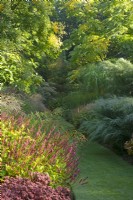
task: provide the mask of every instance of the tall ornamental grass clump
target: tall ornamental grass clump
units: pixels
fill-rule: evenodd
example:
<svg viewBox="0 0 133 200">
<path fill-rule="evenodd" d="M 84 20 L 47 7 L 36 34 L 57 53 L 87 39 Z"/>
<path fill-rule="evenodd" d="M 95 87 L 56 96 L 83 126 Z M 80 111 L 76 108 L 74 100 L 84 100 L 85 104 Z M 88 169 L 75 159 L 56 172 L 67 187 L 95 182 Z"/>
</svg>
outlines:
<svg viewBox="0 0 133 200">
<path fill-rule="evenodd" d="M 133 132 L 133 98 L 129 98 L 119 97 L 120 98 L 115 97 L 113 98 L 105 99 L 101 99 L 96 101 L 93 107 L 86 115 L 80 126 L 80 131 L 81 129 L 84 133 L 88 133 L 90 139 L 96 141 L 97 141 L 103 144 L 107 144 L 112 146 L 120 150 L 124 150 L 124 144 L 125 142 L 130 140 Z"/>
<path fill-rule="evenodd" d="M 30 122 L 30 118 L 20 116 L 14 117 L 8 115 L 4 113 L 1 116 L 0 127 L 1 125 L 1 142 L 0 146 L 1 152 L 1 179 L 3 180 L 5 176 L 14 177 L 18 176 L 30 179 L 33 173 L 44 173 L 49 175 L 51 180 L 50 185 L 55 187 L 60 186 L 65 186 L 75 180 L 78 175 L 79 171 L 78 166 L 78 158 L 76 155 L 76 143 L 69 140 L 68 134 L 61 134 L 58 132 L 56 132 L 52 129 L 46 134 L 44 129 L 41 129 L 41 123 L 38 127 L 31 126 Z"/>
<path fill-rule="evenodd" d="M 133 64 L 128 60 L 126 60 L 122 58 L 118 59 L 112 60 L 107 60 L 95 63 L 89 64 L 80 69 L 74 70 L 72 71 L 70 76 L 69 78 L 74 84 L 75 82 L 76 89 L 78 86 L 78 91 L 84 91 L 84 93 L 80 92 L 79 96 L 81 100 L 88 96 L 87 100 L 90 102 L 90 100 L 95 100 L 100 97 L 112 95 L 122 96 L 124 95 L 129 96 L 133 95 Z M 72 94 L 71 97 L 70 101 L 68 101 L 69 105 L 71 103 L 71 99 L 73 99 Z M 85 102 L 81 101 L 83 105 Z M 78 104 L 78 106 L 80 105 L 82 104 Z M 82 95 L 83 97 L 80 96 Z"/>
</svg>

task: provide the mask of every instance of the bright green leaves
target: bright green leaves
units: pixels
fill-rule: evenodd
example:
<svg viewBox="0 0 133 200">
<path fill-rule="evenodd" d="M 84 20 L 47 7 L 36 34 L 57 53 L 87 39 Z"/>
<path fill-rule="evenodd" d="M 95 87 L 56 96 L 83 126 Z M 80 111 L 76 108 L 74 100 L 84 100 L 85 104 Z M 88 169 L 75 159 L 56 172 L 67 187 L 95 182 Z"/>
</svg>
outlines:
<svg viewBox="0 0 133 200">
<path fill-rule="evenodd" d="M 104 60 L 107 56 L 108 51 L 110 51 L 110 55 L 112 51 L 110 47 L 117 39 L 117 45 L 118 45 L 117 49 L 113 45 L 113 51 L 117 50 L 117 55 L 120 53 L 119 46 L 121 45 L 121 41 L 126 47 L 121 47 L 121 51 L 125 54 L 124 58 L 131 58 L 131 50 L 127 50 L 129 55 L 126 54 L 126 48 L 132 49 L 132 45 L 129 45 L 130 41 L 132 43 L 132 39 L 131 30 L 133 18 L 132 11 L 133 6 L 131 0 L 121 1 L 117 0 L 113 1 L 101 1 L 68 1 L 65 5 L 68 12 L 68 17 L 70 18 L 74 15 L 78 24 L 77 28 L 74 30 L 72 30 L 72 33 L 68 42 L 70 45 L 71 40 L 71 46 L 73 49 L 71 52 L 71 57 L 72 65 L 78 66 L 82 66 L 88 63 L 91 63 L 96 61 L 100 61 Z M 128 34 L 128 38 L 127 36 L 125 40 L 125 34 Z M 116 38 L 121 38 L 120 40 Z"/>
<path fill-rule="evenodd" d="M 0 122 L 1 128 L 1 136 L 0 141 L 1 141 L 0 145 L 1 149 L 1 158 L 0 163 L 2 167 L 3 165 L 2 172 L 2 177 L 7 176 L 13 177 L 14 176 L 26 177 L 31 178 L 32 173 L 36 172 L 45 173 L 49 174 L 51 181 L 51 185 L 56 186 L 66 185 L 76 178 L 79 172 L 78 167 L 78 159 L 76 156 L 76 146 L 77 146 L 76 142 L 71 143 L 69 134 L 65 134 L 57 132 L 53 129 L 52 130 L 53 124 L 50 128 L 46 126 L 48 123 L 40 119 L 41 124 L 37 121 L 34 120 L 34 124 L 31 118 L 19 116 L 16 116 L 16 118 L 12 116 L 8 116 L 4 113 L 2 113 Z M 44 127 L 46 125 L 45 129 L 41 127 L 43 123 Z M 49 130 L 46 135 L 46 129 Z"/>
<path fill-rule="evenodd" d="M 12 85 L 28 93 L 29 93 L 34 89 L 33 86 L 33 82 L 36 86 L 39 85 L 41 82 L 42 78 L 35 72 L 35 68 L 37 67 L 36 63 L 31 60 L 23 59 L 25 58 L 21 57 L 19 53 L 13 52 L 4 52 L 1 56 L 1 62 L 0 71 L 1 69 L 0 78 L 1 85 L 2 87 L 5 85 Z"/>
<path fill-rule="evenodd" d="M 17 70 L 18 72 L 19 68 L 16 68 L 16 64 L 20 62 L 20 60 L 19 55 L 11 53 L 7 53 L 5 52 L 4 54 L 0 56 L 0 60 L 1 64 L 0 69 L 1 70 L 0 77 L 0 81 L 3 85 L 6 84 L 10 84 L 14 83 L 14 82 L 17 77 L 16 78 L 16 73 L 18 73 Z"/>
<path fill-rule="evenodd" d="M 82 40 L 82 44 L 80 44 L 77 46 L 75 46 L 74 50 L 71 54 L 72 57 L 71 60 L 73 62 L 77 65 L 81 65 L 79 66 L 86 65 L 87 63 L 99 61 L 103 60 L 106 56 L 108 44 L 109 44 L 108 40 L 103 37 L 103 38 L 97 35 L 91 35 L 89 36 L 84 36 Z"/>
<path fill-rule="evenodd" d="M 119 1 L 121 0 L 107 1 L 102 0 L 92 1 L 81 0 L 43 1 L 39 0 L 21 1 L 16 1 L 12 2 L 3 0 L 0 6 L 1 22 L 0 26 L 1 30 L 1 71 L 2 76 L 1 77 L 2 85 L 8 85 L 13 84 L 21 90 L 28 92 L 28 93 L 36 89 L 43 78 L 55 80 L 53 69 L 51 68 L 53 61 L 59 57 L 62 50 L 65 50 L 66 56 L 66 60 L 70 62 L 63 67 L 66 68 L 69 64 L 69 69 L 66 69 L 65 79 L 70 70 L 76 69 L 86 65 L 87 64 L 102 61 L 109 58 L 118 58 L 122 57 L 126 59 L 132 60 L 133 36 L 132 38 L 133 28 L 133 16 L 132 12 L 133 4 L 132 0 Z"/>
<path fill-rule="evenodd" d="M 55 22 L 53 23 L 50 18 L 52 14 L 53 7 L 51 2 L 47 1 L 26 1 L 14 2 L 13 4 L 9 1 L 5 1 L 1 4 L 1 14 L 2 18 L 1 27 L 1 73 L 1 81 L 2 85 L 9 85 L 13 84 L 19 89 L 29 93 L 39 85 L 42 79 L 42 77 L 37 74 L 37 67 L 43 64 L 42 63 L 42 59 L 45 58 L 45 60 L 54 59 L 58 56 L 60 52 L 60 48 L 62 44 L 60 38 L 62 34 L 63 27 L 57 25 L 60 23 L 56 23 L 56 31 L 55 28 Z"/>
</svg>

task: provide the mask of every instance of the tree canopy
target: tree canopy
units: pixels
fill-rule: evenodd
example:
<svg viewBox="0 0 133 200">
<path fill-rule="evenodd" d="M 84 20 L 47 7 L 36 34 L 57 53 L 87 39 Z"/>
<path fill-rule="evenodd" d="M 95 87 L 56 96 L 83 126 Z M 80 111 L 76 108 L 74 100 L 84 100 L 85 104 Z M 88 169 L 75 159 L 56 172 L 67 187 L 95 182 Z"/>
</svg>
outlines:
<svg viewBox="0 0 133 200">
<path fill-rule="evenodd" d="M 64 75 L 69 76 L 70 71 L 81 68 L 89 63 L 93 63 L 109 59 L 124 58 L 133 61 L 132 53 L 133 45 L 133 2 L 130 0 L 116 0 L 112 1 L 98 0 L 58 0 L 54 1 L 44 0 L 16 0 L 14 1 L 2 0 L 0 4 L 0 17 L 1 21 L 0 25 L 1 31 L 1 39 L 0 43 L 1 47 L 0 55 L 1 61 L 1 85 L 4 86 L 12 85 L 26 92 L 30 92 L 35 90 L 41 82 L 48 79 L 49 74 L 53 76 L 51 80 L 55 80 L 59 70 L 64 71 L 63 66 L 65 69 Z M 59 58 L 64 59 L 63 64 L 59 64 Z M 57 74 L 53 73 L 56 65 Z"/>
<path fill-rule="evenodd" d="M 15 84 L 15 86 L 20 88 L 28 92 L 33 84 L 35 85 L 39 84 L 42 78 L 37 74 L 36 69 L 39 65 L 42 59 L 52 59 L 57 57 L 60 51 L 60 47 L 62 43 L 60 39 L 62 29 L 60 26 L 58 29 L 58 23 L 51 21 L 50 17 L 52 14 L 53 7 L 51 2 L 47 1 L 4 1 L 0 4 L 1 18 L 1 64 L 2 72 L 1 76 L 3 84 Z"/>
</svg>

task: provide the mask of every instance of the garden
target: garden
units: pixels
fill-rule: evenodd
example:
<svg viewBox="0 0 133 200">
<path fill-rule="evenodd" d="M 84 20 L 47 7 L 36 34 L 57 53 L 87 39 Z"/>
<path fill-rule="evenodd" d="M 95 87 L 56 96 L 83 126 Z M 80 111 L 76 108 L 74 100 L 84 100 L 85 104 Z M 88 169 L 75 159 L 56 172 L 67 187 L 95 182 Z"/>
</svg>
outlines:
<svg viewBox="0 0 133 200">
<path fill-rule="evenodd" d="M 133 56 L 132 52 L 133 46 L 133 4 L 132 0 L 128 0 L 122 1 L 118 0 L 112 1 L 99 0 L 95 1 L 71 0 L 23 0 L 10 1 L 2 0 L 0 3 L 0 19 L 1 37 L 0 44 L 1 48 L 0 53 L 0 108 L 1 112 L 0 129 L 0 196 L 1 200 L 102 200 L 131 200 L 133 196 L 133 82 Z"/>
</svg>

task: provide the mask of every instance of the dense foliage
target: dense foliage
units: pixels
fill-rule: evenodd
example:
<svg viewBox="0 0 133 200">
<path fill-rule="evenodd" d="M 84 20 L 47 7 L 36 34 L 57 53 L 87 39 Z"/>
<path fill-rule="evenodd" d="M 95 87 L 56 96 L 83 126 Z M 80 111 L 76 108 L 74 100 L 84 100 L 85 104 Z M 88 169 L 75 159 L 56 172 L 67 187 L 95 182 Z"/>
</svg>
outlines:
<svg viewBox="0 0 133 200">
<path fill-rule="evenodd" d="M 49 186 L 50 180 L 49 176 L 46 174 L 41 174 L 37 173 L 33 175 L 32 180 L 32 181 L 25 178 L 21 178 L 19 177 L 15 178 L 11 178 L 7 177 L 6 178 L 4 182 L 1 186 L 1 200 L 13 199 L 14 200 L 28 200 L 26 199 L 35 200 L 44 200 L 42 199 L 49 200 L 71 200 L 71 193 L 69 189 L 65 188 L 59 187 L 55 189 Z"/>
<path fill-rule="evenodd" d="M 108 144 L 120 150 L 124 150 L 124 143 L 128 140 L 130 140 L 133 132 L 133 98 L 118 98 L 114 97 L 116 98 L 106 99 L 101 99 L 96 101 L 94 106 L 92 110 L 88 111 L 88 112 L 84 120 L 82 121 L 80 129 L 86 133 L 88 133 L 90 139 L 93 140 L 97 141 L 103 144 Z"/>
<path fill-rule="evenodd" d="M 74 141 L 78 143 L 81 143 L 85 141 L 85 137 L 79 131 L 75 130 L 75 128 L 73 124 L 67 121 L 66 120 L 63 116 L 63 113 L 67 112 L 62 110 L 61 108 L 56 108 L 53 112 L 49 111 L 43 112 L 45 113 L 41 112 L 32 113 L 29 115 L 31 119 L 31 123 L 34 124 L 36 124 L 38 126 L 40 124 L 42 124 L 42 128 L 44 128 L 46 132 L 50 132 L 49 131 L 52 127 L 55 131 L 59 132 L 58 131 L 62 134 L 68 135 L 66 136 L 72 141 Z"/>
<path fill-rule="evenodd" d="M 124 146 L 127 151 L 129 155 L 133 155 L 133 135 L 132 138 L 128 141 L 126 141 L 125 146 Z"/>
<path fill-rule="evenodd" d="M 20 116 L 16 119 L 15 117 L 11 117 L 3 113 L 1 119 L 0 125 L 1 123 L 1 150 L 2 148 L 1 157 L 2 169 L 1 173 L 1 177 L 9 176 L 12 177 L 12 176 L 31 177 L 31 173 L 36 172 L 44 173 L 48 173 L 51 179 L 51 185 L 55 186 L 62 185 L 66 185 L 72 181 L 77 177 L 79 173 L 78 164 L 78 159 L 76 156 L 76 142 L 70 143 L 68 135 L 58 133 L 53 131 L 55 130 L 51 130 L 46 134 L 44 129 L 41 129 L 41 123 L 37 128 L 37 124 L 32 125 L 29 118 Z"/>
<path fill-rule="evenodd" d="M 35 91 L 44 79 L 47 81 L 54 80 L 57 84 L 66 85 L 70 88 L 65 79 L 71 71 L 82 67 L 89 63 L 92 63 L 106 59 L 113 58 L 124 58 L 132 61 L 132 47 L 133 43 L 132 30 L 132 0 L 119 1 L 119 0 L 104 2 L 106 1 L 90 1 L 74 0 L 42 1 L 40 0 L 36 1 L 32 0 L 26 1 L 8 1 L 2 0 L 0 4 L 1 25 L 0 23 L 1 31 L 1 82 L 2 86 L 12 85 L 26 92 Z M 62 62 L 58 62 L 60 57 L 62 57 Z M 55 78 L 58 73 L 58 80 Z M 62 87 L 66 89 L 65 86 Z"/>
<path fill-rule="evenodd" d="M 51 21 L 50 17 L 52 14 L 52 3 L 48 1 L 28 1 L 2 1 L 0 5 L 1 23 L 1 56 L 0 54 L 1 62 L 1 77 L 0 75 L 2 85 L 13 85 L 21 90 L 28 92 L 33 91 L 41 83 L 42 79 L 40 75 L 38 74 L 36 69 L 41 64 L 44 68 L 46 63 L 45 60 L 48 59 L 52 59 L 57 56 L 60 50 L 61 43 L 60 38 L 61 32 L 61 28 L 62 27 L 58 28 L 58 23 Z"/>
<path fill-rule="evenodd" d="M 128 96 L 132 96 L 133 94 L 133 64 L 129 61 L 122 58 L 115 60 L 107 60 L 105 61 L 88 64 L 84 67 L 73 70 L 69 73 L 69 77 L 67 77 L 67 79 L 72 89 L 69 93 L 60 97 L 58 101 L 59 105 L 64 106 L 62 107 L 67 108 L 71 109 L 76 108 L 82 105 L 85 105 L 99 98 L 100 97 L 110 97 L 113 95 L 121 96 L 125 95 Z"/>
<path fill-rule="evenodd" d="M 132 52 L 131 54 L 133 42 L 132 32 L 133 28 L 132 17 L 133 17 L 132 12 L 133 5 L 131 0 L 118 1 L 120 0 L 110 1 L 98 0 L 96 1 L 69 0 L 65 1 L 62 1 L 65 6 L 62 6 L 68 17 L 70 21 L 73 19 L 75 22 L 71 31 L 70 38 L 66 42 L 67 46 L 71 47 L 70 52 L 72 66 L 78 67 L 77 66 L 83 67 L 81 66 L 98 61 L 103 61 L 107 57 L 111 57 L 116 58 L 123 57 L 128 59 L 132 59 Z M 67 24 L 68 19 L 64 20 Z"/>
<path fill-rule="evenodd" d="M 81 133 L 88 135 L 90 140 L 94 140 L 125 152 L 132 154 L 133 112 L 133 58 L 132 54 L 133 44 L 133 0 L 115 0 L 111 1 L 99 0 L 50 0 L 16 0 L 12 1 L 6 0 L 1 0 L 0 5 L 0 21 L 1 37 L 0 44 L 1 48 L 0 53 L 0 70 L 1 108 L 2 114 L 0 123 L 1 127 L 1 140 L 0 149 L 2 149 L 0 162 L 1 172 L 1 180 L 5 181 L 2 185 L 4 194 L 3 198 L 10 198 L 17 199 L 16 195 L 20 190 L 20 199 L 27 198 L 37 198 L 38 192 L 41 200 L 43 194 L 51 191 L 55 197 L 46 197 L 46 199 L 69 199 L 70 195 L 69 191 L 65 189 L 59 188 L 57 190 L 50 187 L 65 186 L 72 184 L 76 179 L 79 173 L 78 164 L 78 159 L 76 155 L 77 142 L 85 140 Z M 46 185 L 42 186 L 43 178 L 46 179 L 46 173 L 50 179 L 50 182 L 45 180 Z M 37 173 L 37 180 L 32 179 L 32 173 Z M 16 116 L 14 110 L 22 114 Z"/>
<path fill-rule="evenodd" d="M 111 1 L 99 0 L 29 0 L 1 0 L 0 5 L 0 71 L 1 109 L 2 112 L 0 124 L 1 128 L 0 133 L 1 140 L 0 147 L 1 152 L 0 163 L 0 179 L 2 182 L 1 188 L 2 194 L 1 198 L 5 199 L 25 199 L 70 200 L 71 198 L 69 187 L 76 181 L 79 173 L 78 160 L 76 153 L 78 142 L 85 141 L 87 135 L 90 140 L 99 142 L 116 150 L 129 154 L 129 158 L 133 153 L 133 141 L 132 137 L 133 131 L 133 37 L 133 0 L 115 0 Z M 80 179 L 79 184 L 86 184 L 86 179 Z"/>
<path fill-rule="evenodd" d="M 76 85 L 81 91 L 89 93 L 88 95 L 88 99 L 89 101 L 89 97 L 97 98 L 101 96 L 113 95 L 117 95 L 121 96 L 122 95 L 126 95 L 128 96 L 133 95 L 133 64 L 125 59 L 121 58 L 122 59 L 113 60 L 109 60 L 86 65 L 86 66 L 81 69 L 74 70 L 71 72 L 71 76 L 69 77 L 69 81 Z M 75 102 L 77 101 L 74 98 Z M 79 95 L 82 96 L 84 95 Z"/>
</svg>

